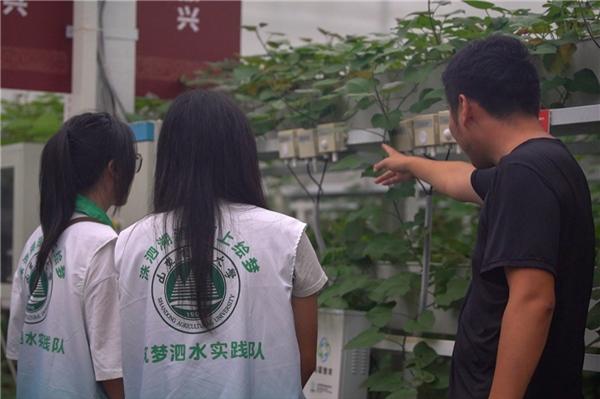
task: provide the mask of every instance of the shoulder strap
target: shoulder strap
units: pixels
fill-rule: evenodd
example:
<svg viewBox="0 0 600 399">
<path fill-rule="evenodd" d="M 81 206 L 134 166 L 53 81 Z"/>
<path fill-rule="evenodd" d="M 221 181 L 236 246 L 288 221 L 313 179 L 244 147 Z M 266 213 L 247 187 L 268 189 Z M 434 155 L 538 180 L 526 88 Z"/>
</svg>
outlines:
<svg viewBox="0 0 600 399">
<path fill-rule="evenodd" d="M 97 220 L 93 218 L 89 217 L 79 217 L 77 218 L 71 219 L 65 228 L 65 229 L 77 223 L 82 222 L 87 222 L 102 223 Z"/>
</svg>

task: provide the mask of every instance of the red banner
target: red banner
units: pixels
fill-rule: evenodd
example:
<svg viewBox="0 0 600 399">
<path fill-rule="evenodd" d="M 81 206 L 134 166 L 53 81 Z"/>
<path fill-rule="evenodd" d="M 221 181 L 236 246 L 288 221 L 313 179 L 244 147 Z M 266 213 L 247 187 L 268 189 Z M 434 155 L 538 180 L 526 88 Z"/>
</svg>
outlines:
<svg viewBox="0 0 600 399">
<path fill-rule="evenodd" d="M 183 1 L 137 1 L 137 12 L 139 36 L 137 45 L 136 74 L 136 95 L 141 96 L 152 93 L 164 98 L 173 98 L 186 88 L 179 82 L 182 75 L 190 75 L 203 66 L 204 62 L 219 61 L 239 54 L 240 46 L 241 1 L 203 1 L 185 0 Z"/>
<path fill-rule="evenodd" d="M 541 109 L 538 118 L 540 123 L 543 130 L 548 133 L 550 130 L 550 110 L 548 109 Z"/>
<path fill-rule="evenodd" d="M 71 84 L 72 40 L 66 37 L 66 29 L 68 25 L 72 25 L 73 15 L 73 1 L 45 1 L 5 0 L 0 3 L 1 11 L 0 21 L 1 25 L 1 61 L 0 76 L 2 87 L 20 89 L 59 92 L 70 92 Z"/>
</svg>

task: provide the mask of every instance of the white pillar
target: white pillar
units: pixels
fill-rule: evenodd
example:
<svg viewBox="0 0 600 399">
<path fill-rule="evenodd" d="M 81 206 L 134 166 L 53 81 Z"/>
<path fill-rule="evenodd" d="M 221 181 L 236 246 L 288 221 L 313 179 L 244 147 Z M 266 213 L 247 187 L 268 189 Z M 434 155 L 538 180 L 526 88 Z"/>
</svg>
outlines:
<svg viewBox="0 0 600 399">
<path fill-rule="evenodd" d="M 104 37 L 105 70 L 111 87 L 115 96 L 122 105 L 125 112 L 130 113 L 134 112 L 135 92 L 136 47 L 136 42 L 138 38 L 137 21 L 137 6 L 136 1 L 106 1 L 102 20 Z M 101 79 L 100 103 L 103 109 L 107 110 L 111 108 L 109 89 Z M 116 110 L 119 116 L 124 117 L 122 110 L 118 104 Z"/>
<path fill-rule="evenodd" d="M 97 110 L 98 76 L 98 66 L 96 61 L 98 45 L 98 3 L 95 1 L 74 1 L 72 68 L 72 83 L 71 94 L 65 97 L 65 109 L 64 113 L 65 119 L 71 116 L 87 111 L 93 111 Z"/>
<path fill-rule="evenodd" d="M 135 89 L 135 66 L 136 42 L 138 37 L 137 24 L 137 5 L 135 1 L 79 1 L 74 2 L 73 50 L 72 63 L 72 92 L 65 102 L 65 118 L 87 111 L 104 111 L 115 113 L 124 119 L 123 111 L 128 113 L 134 111 Z M 101 65 L 98 55 L 103 54 Z"/>
</svg>

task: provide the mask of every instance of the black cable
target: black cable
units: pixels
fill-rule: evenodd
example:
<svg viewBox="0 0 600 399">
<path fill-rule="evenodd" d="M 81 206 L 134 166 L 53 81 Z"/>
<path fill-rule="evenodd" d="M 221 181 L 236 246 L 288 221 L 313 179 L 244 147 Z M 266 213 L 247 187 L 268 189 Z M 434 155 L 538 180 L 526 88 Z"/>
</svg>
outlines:
<svg viewBox="0 0 600 399">
<path fill-rule="evenodd" d="M 580 13 L 584 21 L 584 24 L 588 33 L 590 38 L 599 49 L 600 45 L 596 40 L 593 35 L 593 33 L 590 26 L 588 21 L 587 20 L 583 11 L 583 8 L 581 4 L 584 1 L 578 1 Z M 586 1 L 587 7 L 590 7 L 589 2 Z"/>
<path fill-rule="evenodd" d="M 427 196 L 428 195 L 432 195 L 433 193 L 433 187 L 431 184 L 429 190 L 427 190 L 425 186 L 420 179 L 417 178 L 417 180 L 423 189 Z M 444 161 L 448 161 L 451 151 L 451 147 L 448 147 L 448 148 Z M 429 159 L 433 160 L 435 158 L 430 157 L 429 155 L 425 154 L 424 156 Z"/>
<path fill-rule="evenodd" d="M 100 6 L 99 13 L 99 44 L 97 52 L 97 60 L 100 72 L 100 76 L 109 93 L 111 102 L 112 110 L 111 114 L 116 115 L 117 105 L 125 118 L 127 113 L 127 112 L 111 83 L 108 77 L 105 64 L 104 55 L 105 51 L 104 30 L 104 9 L 106 5 L 106 0 L 101 0 L 99 6 Z"/>
<path fill-rule="evenodd" d="M 314 177 L 310 169 L 310 164 L 307 162 L 305 166 L 306 166 L 306 170 L 307 174 L 311 180 L 317 187 L 317 188 L 319 187 L 319 183 Z"/>
<path fill-rule="evenodd" d="M 323 169 L 319 185 L 320 191 L 320 195 L 318 196 L 322 195 L 323 191 L 322 187 L 324 182 L 324 180 L 328 165 L 329 161 L 329 159 L 326 159 L 324 163 Z"/>
<path fill-rule="evenodd" d="M 324 254 L 326 249 L 326 245 L 323 239 L 321 230 L 320 219 L 320 200 L 323 193 L 323 184 L 329 160 L 326 158 L 319 183 L 313 176 L 308 163 L 306 164 L 307 168 L 307 173 L 312 181 L 317 185 L 317 192 L 316 199 L 314 202 L 314 213 L 315 224 L 314 226 L 315 238 L 317 241 L 320 257 Z"/>
<path fill-rule="evenodd" d="M 306 194 L 309 199 L 313 202 L 315 202 L 315 201 L 310 193 L 306 187 L 299 178 L 296 174 L 293 169 L 290 165 L 286 163 L 286 165 L 289 171 L 294 178 L 301 187 Z"/>
</svg>

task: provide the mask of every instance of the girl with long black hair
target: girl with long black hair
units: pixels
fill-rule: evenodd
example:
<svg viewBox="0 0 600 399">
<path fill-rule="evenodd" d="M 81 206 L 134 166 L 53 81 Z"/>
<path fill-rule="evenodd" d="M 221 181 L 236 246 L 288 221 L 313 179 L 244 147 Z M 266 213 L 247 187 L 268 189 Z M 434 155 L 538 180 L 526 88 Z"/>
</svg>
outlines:
<svg viewBox="0 0 600 399">
<path fill-rule="evenodd" d="M 154 192 L 154 212 L 121 233 L 116 245 L 115 260 L 119 275 L 123 344 L 123 365 L 125 392 L 129 398 L 188 398 L 233 399 L 240 398 L 281 399 L 302 397 L 302 387 L 314 370 L 316 360 L 317 310 L 316 295 L 328 281 L 304 232 L 306 225 L 290 217 L 267 210 L 261 183 L 255 140 L 245 116 L 224 94 L 198 90 L 184 93 L 175 99 L 165 117 L 159 137 Z"/>
<path fill-rule="evenodd" d="M 17 398 L 118 398 L 123 396 L 117 275 L 114 266 L 114 247 L 117 235 L 106 212 L 110 206 L 125 205 L 136 169 L 136 154 L 133 134 L 127 125 L 104 113 L 87 113 L 70 118 L 47 143 L 42 152 L 40 174 L 40 225 L 29 238 L 21 256 L 13 281 L 7 350 L 7 357 L 18 360 Z"/>
</svg>

